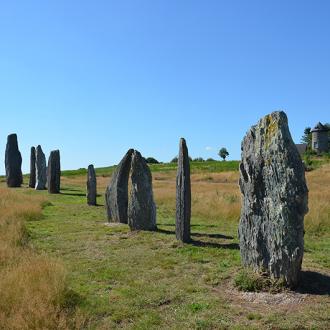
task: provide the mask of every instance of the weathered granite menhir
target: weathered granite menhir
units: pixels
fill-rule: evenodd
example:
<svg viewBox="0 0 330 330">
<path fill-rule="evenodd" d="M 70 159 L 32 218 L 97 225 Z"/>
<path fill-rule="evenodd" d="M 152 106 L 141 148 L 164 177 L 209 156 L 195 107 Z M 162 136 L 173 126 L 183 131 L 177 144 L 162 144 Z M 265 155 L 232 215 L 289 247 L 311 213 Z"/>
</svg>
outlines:
<svg viewBox="0 0 330 330">
<path fill-rule="evenodd" d="M 46 189 L 47 178 L 46 159 L 45 155 L 40 145 L 38 145 L 36 149 L 36 180 L 35 189 L 38 190 L 42 190 Z"/>
<path fill-rule="evenodd" d="M 124 156 L 114 171 L 112 176 L 111 181 L 106 190 L 106 202 L 108 221 L 128 224 L 127 212 L 128 206 L 128 183 L 131 165 L 131 160 L 134 150 L 130 149 Z"/>
<path fill-rule="evenodd" d="M 48 192 L 51 194 L 56 194 L 60 193 L 60 181 L 61 173 L 60 158 L 60 154 L 59 150 L 53 150 L 55 151 L 51 151 L 49 158 L 47 172 L 48 170 L 47 180 L 48 178 Z"/>
<path fill-rule="evenodd" d="M 7 142 L 5 154 L 5 161 L 6 179 L 8 187 L 20 187 L 23 182 L 22 170 L 21 169 L 22 163 L 22 159 L 21 154 L 18 147 L 17 134 L 10 134 L 7 138 Z"/>
<path fill-rule="evenodd" d="M 191 193 L 190 170 L 190 164 L 189 159 L 188 150 L 185 139 L 181 138 L 180 140 L 179 149 L 178 166 L 176 182 L 176 238 L 184 242 L 190 242 L 190 229 L 191 207 Z"/>
<path fill-rule="evenodd" d="M 36 151 L 35 147 L 31 147 L 30 156 L 30 169 L 29 186 L 31 188 L 35 188 L 36 182 Z"/>
<path fill-rule="evenodd" d="M 240 248 L 242 261 L 245 266 L 249 266 L 258 271 L 266 271 L 272 278 L 284 280 L 289 287 L 294 287 L 298 284 L 304 252 L 304 217 L 308 210 L 308 190 L 306 185 L 304 168 L 301 158 L 289 132 L 287 116 L 284 112 L 275 112 L 264 117 L 248 131 L 242 143 L 242 160 L 240 166 L 240 187 L 242 194 L 242 205 L 239 229 Z"/>
<path fill-rule="evenodd" d="M 110 183 L 106 190 L 106 202 L 108 221 L 129 224 L 131 230 L 156 230 L 156 207 L 153 198 L 152 183 L 152 179 L 150 170 L 144 159 L 138 151 L 130 149 L 125 155 L 113 173 Z M 131 173 L 131 187 L 130 200 L 128 189 L 130 174 Z"/>
<path fill-rule="evenodd" d="M 132 156 L 131 173 L 132 187 L 128 207 L 128 223 L 131 230 L 146 230 L 153 231 L 157 229 L 156 224 L 156 207 L 153 196 L 152 182 L 152 178 L 150 170 L 145 160 L 138 151 L 135 150 Z"/>
<path fill-rule="evenodd" d="M 92 206 L 96 206 L 97 204 L 97 181 L 94 167 L 93 165 L 89 165 L 88 167 L 87 176 L 87 200 L 87 204 Z"/>
</svg>

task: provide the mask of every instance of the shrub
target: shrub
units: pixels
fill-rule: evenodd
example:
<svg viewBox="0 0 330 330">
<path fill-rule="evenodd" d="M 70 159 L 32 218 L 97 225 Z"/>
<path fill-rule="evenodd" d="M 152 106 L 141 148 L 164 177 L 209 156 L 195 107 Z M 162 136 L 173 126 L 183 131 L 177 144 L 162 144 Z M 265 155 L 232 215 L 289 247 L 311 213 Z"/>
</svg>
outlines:
<svg viewBox="0 0 330 330">
<path fill-rule="evenodd" d="M 243 269 L 238 273 L 234 279 L 234 284 L 239 290 L 247 292 L 254 292 L 267 291 L 273 293 L 282 291 L 285 287 L 285 282 L 281 279 L 272 279 L 266 274 L 255 273 L 250 269 Z"/>
<path fill-rule="evenodd" d="M 159 161 L 152 157 L 148 157 L 147 159 L 146 157 L 146 162 L 149 164 L 159 164 Z"/>
<path fill-rule="evenodd" d="M 254 272 L 243 269 L 237 275 L 234 279 L 234 283 L 237 288 L 242 291 L 253 292 L 260 292 L 263 287 L 262 282 L 259 276 L 255 273 Z"/>
</svg>

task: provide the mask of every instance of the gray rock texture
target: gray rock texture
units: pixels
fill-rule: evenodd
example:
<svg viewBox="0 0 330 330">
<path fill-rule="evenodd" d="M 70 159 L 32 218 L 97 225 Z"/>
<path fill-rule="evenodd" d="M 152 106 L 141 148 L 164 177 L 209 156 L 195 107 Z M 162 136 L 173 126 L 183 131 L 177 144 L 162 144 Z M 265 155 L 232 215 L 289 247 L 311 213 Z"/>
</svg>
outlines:
<svg viewBox="0 0 330 330">
<path fill-rule="evenodd" d="M 240 250 L 243 265 L 252 267 L 255 271 L 266 271 L 272 278 L 283 279 L 288 286 L 294 287 L 298 284 L 304 249 L 304 216 L 308 211 L 308 190 L 306 185 L 304 167 L 297 149 L 289 132 L 287 116 L 284 112 L 275 112 L 264 117 L 248 131 L 242 143 L 242 160 L 240 166 L 240 178 L 239 182 L 242 195 L 242 207 L 239 228 Z"/>
<path fill-rule="evenodd" d="M 48 176 L 47 180 L 48 186 L 48 192 L 51 194 L 55 194 L 60 193 L 60 179 L 61 175 L 60 158 L 60 154 L 59 150 L 54 150 L 56 151 L 51 151 L 49 158 L 47 172 L 48 170 Z"/>
<path fill-rule="evenodd" d="M 109 222 L 128 223 L 127 213 L 128 205 L 128 183 L 131 165 L 131 161 L 134 150 L 130 148 L 116 168 L 113 174 L 109 185 L 106 190 L 106 194 L 105 194 L 107 214 Z"/>
<path fill-rule="evenodd" d="M 152 182 L 152 178 L 150 170 L 145 160 L 138 151 L 135 150 L 132 156 L 131 171 L 131 178 L 132 184 L 128 209 L 128 223 L 132 231 L 133 230 L 148 230 L 152 231 L 157 229 L 156 224 L 156 208 L 153 197 Z"/>
<path fill-rule="evenodd" d="M 38 190 L 42 190 L 46 189 L 47 178 L 46 165 L 46 161 L 45 154 L 44 154 L 40 145 L 38 145 L 36 149 L 36 182 L 35 189 Z"/>
<path fill-rule="evenodd" d="M 180 140 L 179 149 L 178 166 L 176 182 L 176 238 L 184 242 L 190 242 L 190 229 L 191 207 L 191 194 L 190 171 L 190 165 L 188 151 L 185 139 L 181 138 Z"/>
<path fill-rule="evenodd" d="M 20 187 L 23 182 L 22 169 L 21 171 L 22 159 L 21 154 L 18 148 L 17 134 L 12 134 L 7 136 L 7 142 L 5 154 L 5 163 L 6 177 L 7 187 Z"/>
<path fill-rule="evenodd" d="M 35 147 L 31 147 L 30 158 L 30 169 L 29 186 L 31 188 L 35 188 L 36 182 L 36 151 Z"/>
<path fill-rule="evenodd" d="M 93 165 L 89 165 L 88 167 L 87 180 L 87 204 L 95 206 L 97 203 L 97 181 L 94 167 Z"/>
</svg>

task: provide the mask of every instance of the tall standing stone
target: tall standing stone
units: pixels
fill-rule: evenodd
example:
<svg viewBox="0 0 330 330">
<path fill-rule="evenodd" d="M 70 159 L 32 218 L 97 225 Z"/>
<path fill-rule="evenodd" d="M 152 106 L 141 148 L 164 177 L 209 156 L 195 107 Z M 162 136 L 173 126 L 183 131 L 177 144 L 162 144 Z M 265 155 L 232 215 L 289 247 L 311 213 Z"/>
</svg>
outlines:
<svg viewBox="0 0 330 330">
<path fill-rule="evenodd" d="M 47 179 L 48 185 L 48 192 L 51 194 L 55 194 L 60 193 L 60 179 L 61 175 L 60 158 L 60 154 L 59 150 L 54 150 L 56 151 L 51 151 L 49 158 L 47 172 L 48 170 L 48 181 Z"/>
<path fill-rule="evenodd" d="M 146 162 L 139 152 L 135 150 L 132 156 L 131 173 L 132 186 L 128 208 L 128 223 L 132 231 L 133 230 L 150 230 L 152 231 L 157 229 L 156 224 L 156 208 L 153 197 L 152 182 L 152 178 L 150 170 Z"/>
<path fill-rule="evenodd" d="M 7 187 L 20 187 L 23 182 L 22 169 L 21 171 L 22 159 L 21 154 L 18 147 L 17 134 L 12 134 L 7 136 L 7 142 L 5 154 L 5 163 L 6 175 Z"/>
<path fill-rule="evenodd" d="M 36 149 L 36 182 L 35 189 L 38 190 L 42 190 L 46 189 L 47 178 L 46 165 L 46 159 L 45 154 L 44 154 L 40 145 L 38 145 Z"/>
<path fill-rule="evenodd" d="M 87 204 L 95 206 L 97 203 L 97 183 L 95 171 L 93 164 L 88 166 L 87 181 Z"/>
<path fill-rule="evenodd" d="M 287 117 L 284 112 L 275 112 L 261 119 L 257 125 L 252 127 L 247 133 L 242 143 L 242 160 L 240 166 L 240 187 L 242 194 L 242 207 L 239 228 L 240 248 L 243 265 L 252 267 L 255 271 L 267 271 L 272 278 L 283 279 L 289 287 L 297 286 L 301 269 L 304 247 L 304 216 L 308 211 L 308 191 L 305 180 L 304 167 L 297 149 L 292 139 L 289 131 Z"/>
<path fill-rule="evenodd" d="M 185 139 L 181 138 L 180 140 L 179 149 L 178 166 L 176 182 L 176 238 L 184 242 L 190 242 L 190 229 L 191 207 L 191 193 L 190 170 L 190 164 L 189 159 L 188 150 Z"/>
<path fill-rule="evenodd" d="M 29 187 L 31 188 L 35 188 L 36 182 L 36 151 L 35 147 L 31 147 L 30 158 L 30 170 Z"/>
<path fill-rule="evenodd" d="M 131 164 L 132 155 L 134 151 L 133 149 L 130 149 L 125 155 L 114 171 L 109 186 L 107 187 L 105 196 L 108 220 L 109 222 L 128 223 L 127 213 L 128 205 L 128 183 Z"/>
</svg>

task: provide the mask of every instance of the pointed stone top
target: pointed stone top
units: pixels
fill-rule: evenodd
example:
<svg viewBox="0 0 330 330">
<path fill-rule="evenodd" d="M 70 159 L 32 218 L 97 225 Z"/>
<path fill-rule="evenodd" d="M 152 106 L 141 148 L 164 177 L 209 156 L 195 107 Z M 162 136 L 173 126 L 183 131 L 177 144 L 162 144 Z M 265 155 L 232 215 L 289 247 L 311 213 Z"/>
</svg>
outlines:
<svg viewBox="0 0 330 330">
<path fill-rule="evenodd" d="M 12 146 L 17 145 L 18 145 L 17 138 L 17 134 L 13 133 L 13 134 L 8 135 L 7 139 L 8 143 L 12 145 Z"/>
</svg>

